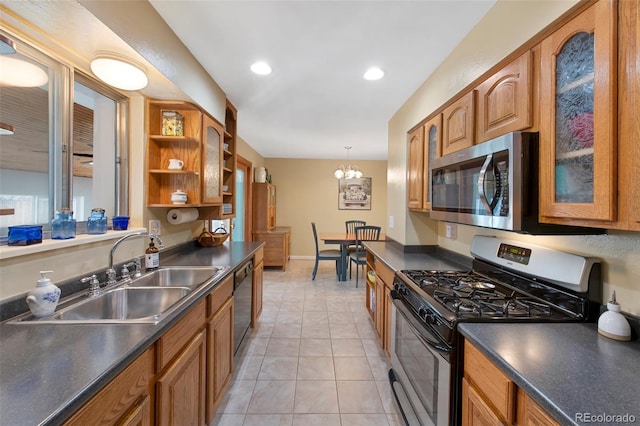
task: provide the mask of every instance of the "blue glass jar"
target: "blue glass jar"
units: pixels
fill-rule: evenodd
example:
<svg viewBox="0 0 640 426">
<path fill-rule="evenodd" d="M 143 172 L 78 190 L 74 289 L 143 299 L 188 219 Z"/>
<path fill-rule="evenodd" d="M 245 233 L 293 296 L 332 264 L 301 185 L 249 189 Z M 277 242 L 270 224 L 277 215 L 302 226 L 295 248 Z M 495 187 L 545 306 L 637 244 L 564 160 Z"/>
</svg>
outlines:
<svg viewBox="0 0 640 426">
<path fill-rule="evenodd" d="M 56 218 L 52 222 L 52 230 L 51 239 L 68 239 L 75 238 L 76 234 L 76 221 L 73 217 L 73 212 L 69 209 L 62 209 L 56 213 Z"/>
<path fill-rule="evenodd" d="M 16 226 L 8 226 L 8 240 L 7 244 L 11 246 L 23 246 L 42 243 L 42 226 L 38 225 L 20 225 Z"/>
<path fill-rule="evenodd" d="M 107 232 L 107 218 L 105 215 L 105 210 L 101 208 L 95 208 L 91 210 L 91 215 L 88 219 L 87 228 L 89 234 L 103 234 Z"/>
</svg>

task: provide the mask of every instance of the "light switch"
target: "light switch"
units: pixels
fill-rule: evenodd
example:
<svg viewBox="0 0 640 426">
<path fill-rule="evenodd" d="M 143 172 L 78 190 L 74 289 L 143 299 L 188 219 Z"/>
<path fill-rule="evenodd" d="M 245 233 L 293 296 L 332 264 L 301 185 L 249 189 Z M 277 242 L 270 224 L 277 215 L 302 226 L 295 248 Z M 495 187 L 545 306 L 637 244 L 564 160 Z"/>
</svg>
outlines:
<svg viewBox="0 0 640 426">
<path fill-rule="evenodd" d="M 394 228 L 394 216 L 389 216 L 388 222 L 389 223 L 388 226 L 391 230 L 392 229 Z"/>
</svg>

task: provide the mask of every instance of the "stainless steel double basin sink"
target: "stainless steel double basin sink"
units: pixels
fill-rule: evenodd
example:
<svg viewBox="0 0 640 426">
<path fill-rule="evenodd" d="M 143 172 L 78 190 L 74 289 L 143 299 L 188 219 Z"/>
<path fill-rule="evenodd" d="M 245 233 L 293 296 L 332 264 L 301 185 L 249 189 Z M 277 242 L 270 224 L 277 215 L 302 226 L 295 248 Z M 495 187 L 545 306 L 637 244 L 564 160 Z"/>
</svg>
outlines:
<svg viewBox="0 0 640 426">
<path fill-rule="evenodd" d="M 102 323 L 157 323 L 188 301 L 195 290 L 221 276 L 228 267 L 199 267 L 175 266 L 161 268 L 129 281 L 124 282 L 104 291 L 97 297 L 82 296 L 61 305 L 55 313 L 49 316 L 38 318 L 31 316 L 16 319 L 14 323 L 29 324 Z"/>
</svg>

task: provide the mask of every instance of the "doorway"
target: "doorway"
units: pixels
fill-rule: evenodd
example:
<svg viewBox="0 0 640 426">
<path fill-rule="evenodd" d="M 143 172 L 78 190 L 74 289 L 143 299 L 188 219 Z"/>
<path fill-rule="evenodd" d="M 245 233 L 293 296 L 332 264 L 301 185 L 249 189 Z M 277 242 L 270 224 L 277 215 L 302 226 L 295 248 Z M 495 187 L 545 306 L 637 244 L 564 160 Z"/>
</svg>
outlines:
<svg viewBox="0 0 640 426">
<path fill-rule="evenodd" d="M 238 155 L 237 158 L 235 194 L 236 192 L 236 215 L 233 221 L 231 240 L 235 241 L 252 241 L 251 233 L 252 203 L 251 199 L 252 163 L 248 160 Z"/>
</svg>

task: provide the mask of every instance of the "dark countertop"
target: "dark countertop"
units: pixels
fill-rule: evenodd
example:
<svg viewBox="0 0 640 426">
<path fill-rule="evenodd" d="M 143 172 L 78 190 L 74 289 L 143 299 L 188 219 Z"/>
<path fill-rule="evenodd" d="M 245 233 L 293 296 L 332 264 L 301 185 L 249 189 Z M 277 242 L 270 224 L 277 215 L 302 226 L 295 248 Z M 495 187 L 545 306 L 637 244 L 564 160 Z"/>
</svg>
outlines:
<svg viewBox="0 0 640 426">
<path fill-rule="evenodd" d="M 547 323 L 527 324 L 461 323 L 458 328 L 463 335 L 500 368 L 562 425 L 640 423 L 640 341 L 618 342 L 597 334 L 597 325 L 592 323 Z M 596 416 L 605 415 L 613 416 L 626 414 L 635 417 L 634 421 L 618 421 L 614 418 L 594 421 L 586 420 L 586 415 Z"/>
<path fill-rule="evenodd" d="M 364 246 L 391 269 L 397 271 L 408 269 L 449 270 L 466 270 L 471 269 L 471 259 L 439 248 L 434 248 L 427 253 L 405 253 L 397 243 L 391 242 L 383 242 L 371 241 L 369 242 L 363 242 Z"/>
<path fill-rule="evenodd" d="M 230 274 L 243 262 L 251 257 L 264 243 L 260 242 L 230 242 L 218 247 L 199 248 L 192 244 L 187 244 L 165 256 L 161 255 L 161 266 L 187 265 L 192 266 L 231 266 L 228 272 L 206 288 L 196 290 L 199 294 L 192 303 L 173 313 L 159 324 L 59 325 L 33 325 L 0 323 L 0 425 L 43 425 L 60 424 L 93 396 L 187 312 L 189 308 L 206 296 L 215 285 Z"/>
</svg>

